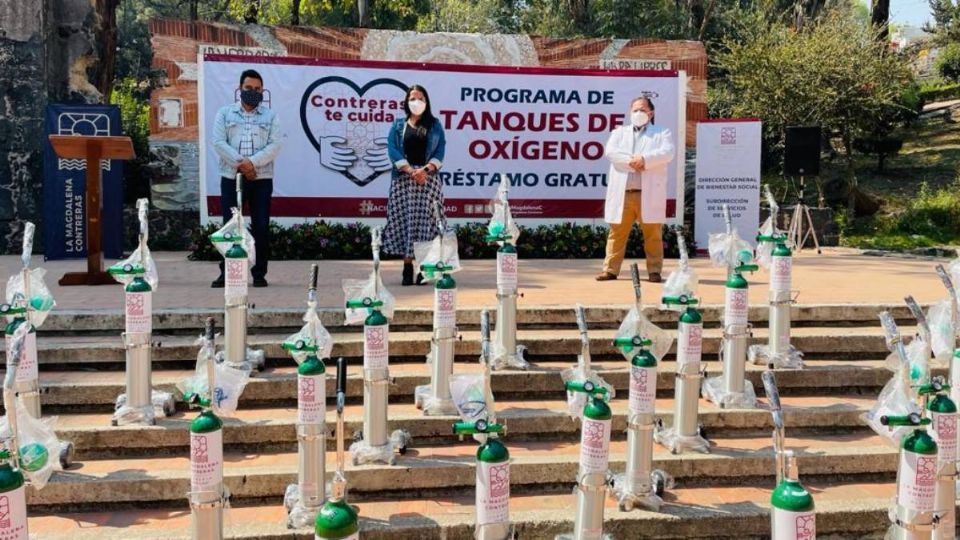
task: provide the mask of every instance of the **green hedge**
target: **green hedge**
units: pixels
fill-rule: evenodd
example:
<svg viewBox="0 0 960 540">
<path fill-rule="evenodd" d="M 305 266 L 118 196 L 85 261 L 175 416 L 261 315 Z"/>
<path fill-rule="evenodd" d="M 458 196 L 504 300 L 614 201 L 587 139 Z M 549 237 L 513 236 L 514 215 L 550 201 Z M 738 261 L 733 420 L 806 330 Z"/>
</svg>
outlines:
<svg viewBox="0 0 960 540">
<path fill-rule="evenodd" d="M 271 260 L 349 260 L 370 258 L 370 227 L 359 223 L 342 224 L 319 221 L 283 227 L 271 222 L 272 242 Z M 566 259 L 573 258 L 602 258 L 605 254 L 607 227 L 585 225 L 560 224 L 556 225 L 542 225 L 532 228 L 522 226 L 518 249 L 522 258 Z M 465 259 L 495 258 L 496 247 L 485 243 L 486 223 L 470 223 L 456 226 L 460 258 Z M 220 226 L 211 224 L 196 231 L 191 240 L 190 260 L 219 260 L 220 256 L 207 238 Z M 627 248 L 627 258 L 643 258 L 643 245 L 638 227 L 633 227 Z M 664 226 L 665 256 L 673 258 L 679 257 L 674 229 Z M 691 254 L 694 248 L 692 236 L 688 230 L 685 236 Z"/>
<path fill-rule="evenodd" d="M 923 99 L 925 103 L 930 103 L 938 101 L 945 101 L 955 99 L 960 99 L 960 83 L 946 83 L 948 84 L 924 85 L 920 91 L 920 95 Z"/>
</svg>

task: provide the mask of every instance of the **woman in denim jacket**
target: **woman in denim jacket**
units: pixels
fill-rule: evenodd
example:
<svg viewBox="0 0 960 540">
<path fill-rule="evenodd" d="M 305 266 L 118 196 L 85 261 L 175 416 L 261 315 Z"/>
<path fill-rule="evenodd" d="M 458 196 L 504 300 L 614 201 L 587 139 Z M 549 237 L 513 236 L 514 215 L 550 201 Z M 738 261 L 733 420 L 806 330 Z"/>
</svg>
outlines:
<svg viewBox="0 0 960 540">
<path fill-rule="evenodd" d="M 437 208 L 443 205 L 442 184 L 436 173 L 442 165 L 445 151 L 445 136 L 440 120 L 432 115 L 428 93 L 422 86 L 413 85 L 408 89 L 403 105 L 406 117 L 397 119 L 390 128 L 387 144 L 388 154 L 393 166 L 387 209 L 387 222 L 383 236 L 384 253 L 404 256 L 402 286 L 414 284 L 413 249 L 414 242 L 431 241 L 437 234 Z M 422 283 L 422 276 L 417 274 L 416 284 Z"/>
</svg>

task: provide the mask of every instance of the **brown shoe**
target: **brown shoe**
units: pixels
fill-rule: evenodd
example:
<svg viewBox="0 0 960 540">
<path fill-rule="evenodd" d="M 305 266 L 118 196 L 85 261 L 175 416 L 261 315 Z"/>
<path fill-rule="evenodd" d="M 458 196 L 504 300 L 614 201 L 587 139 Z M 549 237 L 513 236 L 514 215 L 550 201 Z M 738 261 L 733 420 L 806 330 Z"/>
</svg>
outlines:
<svg viewBox="0 0 960 540">
<path fill-rule="evenodd" d="M 605 281 L 616 280 L 617 276 L 611 273 L 607 272 L 602 272 L 602 273 L 598 275 L 595 277 L 596 281 Z"/>
<path fill-rule="evenodd" d="M 648 280 L 649 282 L 654 283 L 659 283 L 663 280 L 660 273 L 652 272 L 654 273 L 649 273 Z"/>
</svg>

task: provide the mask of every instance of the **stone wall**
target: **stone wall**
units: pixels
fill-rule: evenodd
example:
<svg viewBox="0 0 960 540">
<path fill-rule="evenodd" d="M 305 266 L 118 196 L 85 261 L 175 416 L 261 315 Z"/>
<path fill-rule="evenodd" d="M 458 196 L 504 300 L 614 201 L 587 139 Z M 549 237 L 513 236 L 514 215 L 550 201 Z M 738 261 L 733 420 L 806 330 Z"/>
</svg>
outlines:
<svg viewBox="0 0 960 540">
<path fill-rule="evenodd" d="M 96 20 L 90 0 L 0 0 L 0 124 L 0 253 L 19 252 L 22 223 L 26 220 L 34 221 L 39 227 L 42 208 L 42 147 L 45 109 L 47 104 L 53 102 L 99 102 L 100 94 L 89 82 L 88 70 L 96 63 L 93 44 Z M 42 251 L 42 234 L 37 234 L 36 252 Z"/>
</svg>

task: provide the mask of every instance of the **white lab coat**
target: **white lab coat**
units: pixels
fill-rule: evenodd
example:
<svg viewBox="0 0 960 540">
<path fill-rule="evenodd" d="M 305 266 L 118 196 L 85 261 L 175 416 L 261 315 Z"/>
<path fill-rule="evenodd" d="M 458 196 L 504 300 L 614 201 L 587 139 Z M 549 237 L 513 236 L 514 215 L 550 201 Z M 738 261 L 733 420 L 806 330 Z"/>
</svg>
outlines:
<svg viewBox="0 0 960 540">
<path fill-rule="evenodd" d="M 641 220 L 645 223 L 663 223 L 666 219 L 666 210 L 668 167 L 674 156 L 675 151 L 670 130 L 649 123 L 639 142 L 639 154 L 645 159 L 645 168 L 641 174 L 642 189 L 641 194 Z M 629 163 L 634 154 L 633 125 L 624 125 L 613 130 L 605 147 L 605 155 L 611 163 L 608 175 L 605 208 L 605 222 L 618 225 L 622 219 L 626 186 L 631 169 Z"/>
</svg>

